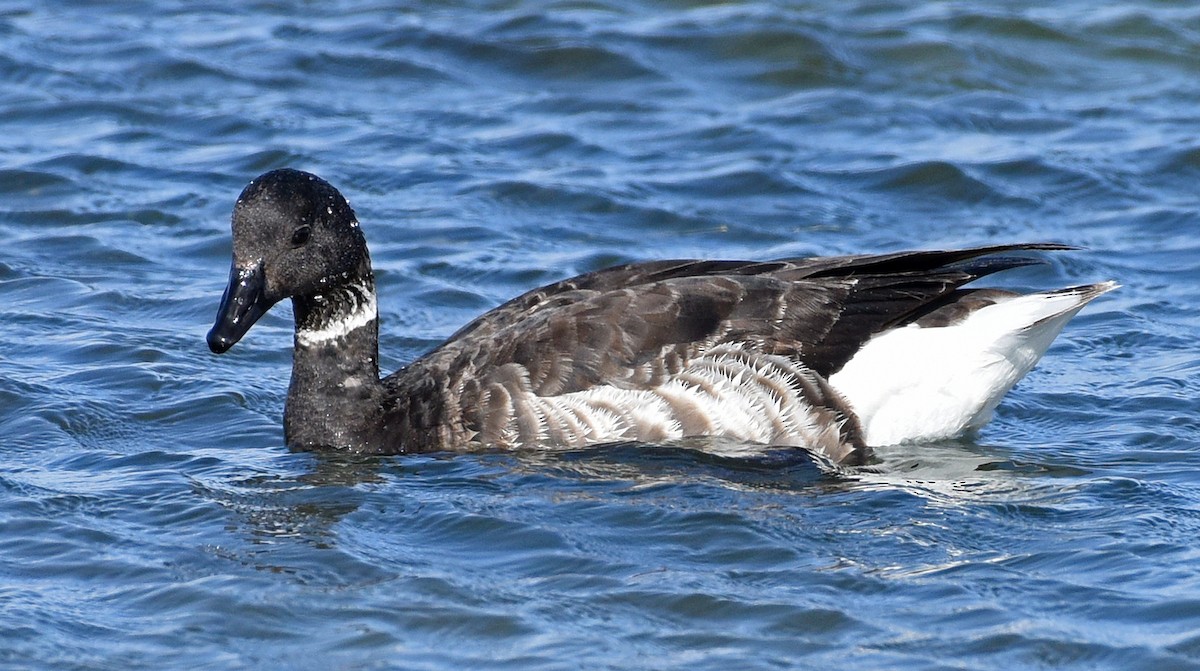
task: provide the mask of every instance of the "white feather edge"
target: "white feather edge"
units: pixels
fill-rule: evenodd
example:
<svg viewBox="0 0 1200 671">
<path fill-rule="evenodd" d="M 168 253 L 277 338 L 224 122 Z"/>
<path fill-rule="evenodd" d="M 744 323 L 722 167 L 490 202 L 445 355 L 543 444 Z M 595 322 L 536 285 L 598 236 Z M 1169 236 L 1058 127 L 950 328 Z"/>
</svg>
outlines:
<svg viewBox="0 0 1200 671">
<path fill-rule="evenodd" d="M 586 390 L 542 398 L 524 386 L 511 395 L 513 403 L 534 412 L 539 419 L 538 435 L 534 442 L 557 445 L 581 445 L 627 440 L 654 442 L 686 438 L 678 408 L 686 408 L 703 417 L 709 428 L 702 435 L 720 436 L 748 443 L 803 446 L 815 449 L 836 441 L 840 427 L 819 423 L 812 408 L 799 393 L 792 378 L 801 374 L 799 364 L 782 357 L 751 352 L 737 344 L 726 344 L 709 350 L 659 386 L 643 390 L 603 385 Z M 521 441 L 515 418 L 503 434 L 515 444 Z"/>
</svg>

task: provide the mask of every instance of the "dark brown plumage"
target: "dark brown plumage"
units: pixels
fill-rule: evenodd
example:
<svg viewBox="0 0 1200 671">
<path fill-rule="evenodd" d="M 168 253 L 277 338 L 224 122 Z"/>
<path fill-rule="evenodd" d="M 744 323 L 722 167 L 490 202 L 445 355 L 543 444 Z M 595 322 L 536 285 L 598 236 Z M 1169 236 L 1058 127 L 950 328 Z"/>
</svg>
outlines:
<svg viewBox="0 0 1200 671">
<path fill-rule="evenodd" d="M 756 262 L 676 260 L 623 265 L 575 277 L 527 292 L 467 324 L 436 349 L 383 380 L 379 380 L 374 285 L 365 245 L 352 211 L 333 187 L 306 172 L 283 170 L 264 174 L 246 188 L 233 215 L 235 269 L 209 342 L 215 352 L 229 348 L 272 303 L 290 295 L 297 307 L 296 351 L 285 425 L 288 442 L 297 447 L 392 453 L 461 449 L 471 445 L 580 444 L 619 439 L 652 440 L 699 433 L 717 433 L 800 444 L 842 464 L 862 463 L 869 454 L 857 416 L 828 380 L 875 334 L 922 319 L 931 325 L 956 321 L 990 296 L 959 288 L 990 273 L 1030 263 L 1006 252 L 1068 249 L 1055 244 L 1019 244 L 960 250 Z M 712 409 L 742 402 L 747 417 L 713 419 Z"/>
</svg>

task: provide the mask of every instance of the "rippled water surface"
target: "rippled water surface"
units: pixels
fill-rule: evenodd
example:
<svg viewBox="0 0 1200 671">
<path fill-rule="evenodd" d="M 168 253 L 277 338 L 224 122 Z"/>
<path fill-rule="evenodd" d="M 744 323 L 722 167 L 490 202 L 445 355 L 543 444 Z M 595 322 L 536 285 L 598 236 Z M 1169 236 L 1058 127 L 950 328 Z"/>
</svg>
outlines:
<svg viewBox="0 0 1200 671">
<path fill-rule="evenodd" d="M 216 2 L 0 3 L 0 667 L 19 669 L 361 669 L 1200 668 L 1199 312 L 1200 10 L 1183 3 L 795 2 L 643 3 L 622 0 L 403 4 L 343 1 L 318 3 Z M 349 459 L 290 453 L 282 444 L 281 417 L 290 363 L 290 313 L 281 305 L 229 354 L 215 358 L 203 344 L 229 269 L 228 215 L 239 189 L 258 172 L 287 165 L 320 173 L 348 194 L 370 240 L 381 292 L 384 368 L 398 368 L 484 310 L 529 287 L 619 261 L 668 257 L 763 258 L 1045 240 L 1087 247 L 997 280 L 1014 287 L 1046 287 L 1113 279 L 1125 285 L 1080 315 L 976 438 L 888 449 L 874 470 L 830 474 L 795 453 L 732 461 L 677 447 L 620 446 L 560 454 L 517 453 Z"/>
</svg>

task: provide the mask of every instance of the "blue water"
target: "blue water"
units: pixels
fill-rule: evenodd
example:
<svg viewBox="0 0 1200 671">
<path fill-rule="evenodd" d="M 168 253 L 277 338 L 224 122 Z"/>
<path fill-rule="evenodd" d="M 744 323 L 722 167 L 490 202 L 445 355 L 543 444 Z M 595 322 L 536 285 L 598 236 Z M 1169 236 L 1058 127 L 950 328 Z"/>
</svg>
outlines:
<svg viewBox="0 0 1200 671">
<path fill-rule="evenodd" d="M 1200 247 L 1196 234 L 1200 169 L 1200 8 L 1167 2 L 814 2 L 644 3 L 622 0 L 371 3 L 180 2 L 0 2 L 0 668 L 21 669 L 845 669 L 1200 669 L 1200 342 Z M 996 280 L 1008 286 L 1048 288 L 1115 278 L 1124 285 L 1079 316 L 978 437 L 884 450 L 878 468 L 836 475 L 790 453 L 730 461 L 679 448 L 620 446 L 560 454 L 489 454 L 350 459 L 291 453 L 282 444 L 281 417 L 290 363 L 290 314 L 282 305 L 229 354 L 215 358 L 204 344 L 229 268 L 228 214 L 240 188 L 257 173 L 284 165 L 314 171 L 339 186 L 357 208 L 378 269 L 385 369 L 400 367 L 485 309 L 535 285 L 616 262 L 667 257 L 757 258 L 1051 240 L 1087 247 Z"/>
</svg>

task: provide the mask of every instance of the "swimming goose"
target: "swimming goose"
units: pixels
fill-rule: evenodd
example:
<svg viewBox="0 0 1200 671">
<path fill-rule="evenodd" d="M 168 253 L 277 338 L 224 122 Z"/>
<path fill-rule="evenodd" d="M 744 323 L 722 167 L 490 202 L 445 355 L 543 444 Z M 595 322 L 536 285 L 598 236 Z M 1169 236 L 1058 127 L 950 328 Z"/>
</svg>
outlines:
<svg viewBox="0 0 1200 671">
<path fill-rule="evenodd" d="M 994 289 L 961 288 L 983 276 L 1035 262 L 1006 252 L 1071 249 L 1058 244 L 1017 244 L 956 250 L 777 260 L 773 262 L 678 260 L 626 264 L 574 277 L 524 293 L 467 324 L 434 350 L 386 378 L 379 378 L 377 297 L 367 246 L 354 212 L 338 190 L 315 175 L 286 168 L 262 174 L 243 190 L 232 213 L 233 259 L 230 278 L 207 342 L 215 354 L 229 350 L 273 304 L 290 297 L 295 321 L 293 368 L 284 417 L 285 440 L 293 448 L 388 454 L 494 447 L 574 447 L 616 441 L 658 442 L 693 436 L 721 436 L 737 441 L 804 448 L 838 465 L 863 465 L 873 446 L 951 438 L 985 424 L 1003 395 L 1036 363 L 1068 320 L 1090 301 L 1118 285 L 1110 282 L 1023 295 Z"/>
</svg>

